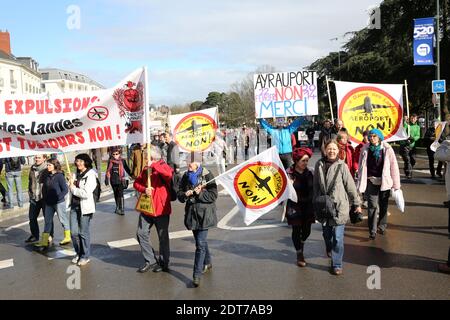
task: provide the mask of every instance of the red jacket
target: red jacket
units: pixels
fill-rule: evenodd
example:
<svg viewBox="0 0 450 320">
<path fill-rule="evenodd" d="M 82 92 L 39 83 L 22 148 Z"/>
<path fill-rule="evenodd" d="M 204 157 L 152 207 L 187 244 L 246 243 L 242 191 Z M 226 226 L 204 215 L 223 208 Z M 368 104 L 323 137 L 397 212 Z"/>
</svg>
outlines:
<svg viewBox="0 0 450 320">
<path fill-rule="evenodd" d="M 349 144 L 347 144 L 346 147 L 346 157 L 345 162 L 347 165 L 351 173 L 352 177 L 355 177 L 355 173 L 357 172 L 358 168 L 358 164 L 359 156 L 357 159 L 355 156 L 355 151 L 353 147 Z"/>
<path fill-rule="evenodd" d="M 152 192 L 153 208 L 156 217 L 171 214 L 171 204 L 169 192 L 169 189 L 173 173 L 173 169 L 162 160 L 158 161 L 159 162 L 154 162 L 151 166 L 151 186 L 154 188 Z M 148 167 L 146 166 L 143 170 L 139 176 L 135 181 L 133 185 L 136 190 L 141 193 L 145 193 L 147 186 L 147 177 Z"/>
</svg>

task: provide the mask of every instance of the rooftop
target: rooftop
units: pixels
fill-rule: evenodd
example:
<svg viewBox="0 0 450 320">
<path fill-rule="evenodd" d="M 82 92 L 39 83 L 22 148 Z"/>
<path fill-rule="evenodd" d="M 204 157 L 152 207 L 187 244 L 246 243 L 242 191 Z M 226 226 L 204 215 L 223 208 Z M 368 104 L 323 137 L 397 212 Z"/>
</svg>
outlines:
<svg viewBox="0 0 450 320">
<path fill-rule="evenodd" d="M 85 75 L 70 71 L 54 68 L 46 68 L 38 70 L 42 75 L 42 81 L 51 80 L 66 80 L 78 82 L 96 86 L 103 89 L 104 87 L 100 84 L 86 76 Z"/>
</svg>

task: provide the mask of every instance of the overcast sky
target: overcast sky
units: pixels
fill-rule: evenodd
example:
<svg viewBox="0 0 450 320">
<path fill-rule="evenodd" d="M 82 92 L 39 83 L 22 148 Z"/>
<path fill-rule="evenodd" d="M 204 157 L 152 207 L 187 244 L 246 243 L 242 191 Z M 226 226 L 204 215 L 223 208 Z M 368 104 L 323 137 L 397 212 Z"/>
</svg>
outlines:
<svg viewBox="0 0 450 320">
<path fill-rule="evenodd" d="M 0 29 L 7 29 L 11 32 L 13 53 L 17 56 L 31 56 L 38 61 L 41 67 L 55 67 L 83 73 L 107 87 L 115 84 L 133 70 L 144 65 L 148 66 L 149 72 L 151 102 L 158 105 L 191 102 L 195 100 L 204 100 L 210 91 L 229 91 L 232 83 L 240 80 L 261 65 L 270 65 L 281 71 L 294 71 L 304 67 L 331 51 L 336 51 L 344 40 L 342 36 L 345 32 L 359 30 L 365 27 L 368 19 L 367 10 L 371 5 L 378 5 L 381 0 L 349 0 L 343 1 L 321 0 L 310 1 L 298 0 L 278 0 L 274 1 L 254 0 L 192 0 L 188 1 L 154 0 L 150 1 L 138 0 L 9 1 L 1 4 L 0 19 Z M 66 12 L 69 5 L 76 5 L 80 10 L 80 29 L 69 29 L 66 21 L 74 16 Z M 340 41 L 329 41 L 336 37 L 340 37 Z"/>
</svg>

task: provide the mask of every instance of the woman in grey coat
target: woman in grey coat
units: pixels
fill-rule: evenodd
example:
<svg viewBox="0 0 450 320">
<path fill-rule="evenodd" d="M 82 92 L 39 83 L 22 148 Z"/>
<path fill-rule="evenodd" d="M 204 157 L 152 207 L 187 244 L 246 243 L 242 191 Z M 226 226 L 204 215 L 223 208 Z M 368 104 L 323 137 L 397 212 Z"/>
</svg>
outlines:
<svg viewBox="0 0 450 320">
<path fill-rule="evenodd" d="M 317 217 L 323 228 L 323 236 L 325 241 L 327 256 L 331 258 L 331 272 L 335 275 L 341 275 L 343 271 L 344 235 L 345 225 L 349 220 L 350 216 L 349 212 L 351 207 L 355 208 L 355 212 L 361 212 L 360 201 L 353 178 L 346 164 L 338 158 L 339 148 L 336 140 L 330 140 L 325 145 L 325 156 L 316 163 L 313 187 L 314 196 L 313 197 L 313 202 L 317 200 L 319 196 L 328 194 L 334 203 L 336 214 L 331 217 Z M 335 182 L 333 186 L 333 179 Z"/>
</svg>

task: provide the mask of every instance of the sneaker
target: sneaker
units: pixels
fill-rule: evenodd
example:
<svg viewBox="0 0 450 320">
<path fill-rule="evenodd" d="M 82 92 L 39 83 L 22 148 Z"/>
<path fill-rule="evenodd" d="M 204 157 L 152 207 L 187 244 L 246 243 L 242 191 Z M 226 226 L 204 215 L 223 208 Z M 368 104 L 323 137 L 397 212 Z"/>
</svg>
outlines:
<svg viewBox="0 0 450 320">
<path fill-rule="evenodd" d="M 207 272 L 212 270 L 212 264 L 206 264 L 203 269 L 202 272 L 203 274 L 207 273 Z"/>
<path fill-rule="evenodd" d="M 156 273 L 161 272 L 169 272 L 169 268 L 166 266 L 162 266 L 159 264 L 157 264 L 153 269 L 152 271 Z"/>
<path fill-rule="evenodd" d="M 378 233 L 381 235 L 385 235 L 387 230 L 379 228 L 378 229 Z"/>
<path fill-rule="evenodd" d="M 198 278 L 194 277 L 193 280 L 193 282 L 192 283 L 194 287 L 199 287 L 200 285 L 200 278 Z"/>
<path fill-rule="evenodd" d="M 78 261 L 77 265 L 80 266 L 82 266 L 87 265 L 90 261 L 90 259 L 82 258 Z"/>
<path fill-rule="evenodd" d="M 334 273 L 332 274 L 338 276 L 343 274 L 343 269 L 341 268 L 334 268 L 332 273 Z"/>
<path fill-rule="evenodd" d="M 441 272 L 448 274 L 450 274 L 450 267 L 446 264 L 439 264 L 438 269 Z"/>
<path fill-rule="evenodd" d="M 376 233 L 372 233 L 369 235 L 369 239 L 371 240 L 375 240 L 376 238 Z"/>
<path fill-rule="evenodd" d="M 158 265 L 157 263 L 151 264 L 148 262 L 146 262 L 143 266 L 138 269 L 137 272 L 142 273 L 148 272 L 150 270 L 156 268 L 157 264 Z"/>
<path fill-rule="evenodd" d="M 25 243 L 33 243 L 39 241 L 39 239 L 38 239 L 32 235 L 27 239 L 26 238 Z"/>
<path fill-rule="evenodd" d="M 72 259 L 71 262 L 74 264 L 78 264 L 78 263 L 80 259 L 78 255 Z"/>
</svg>

